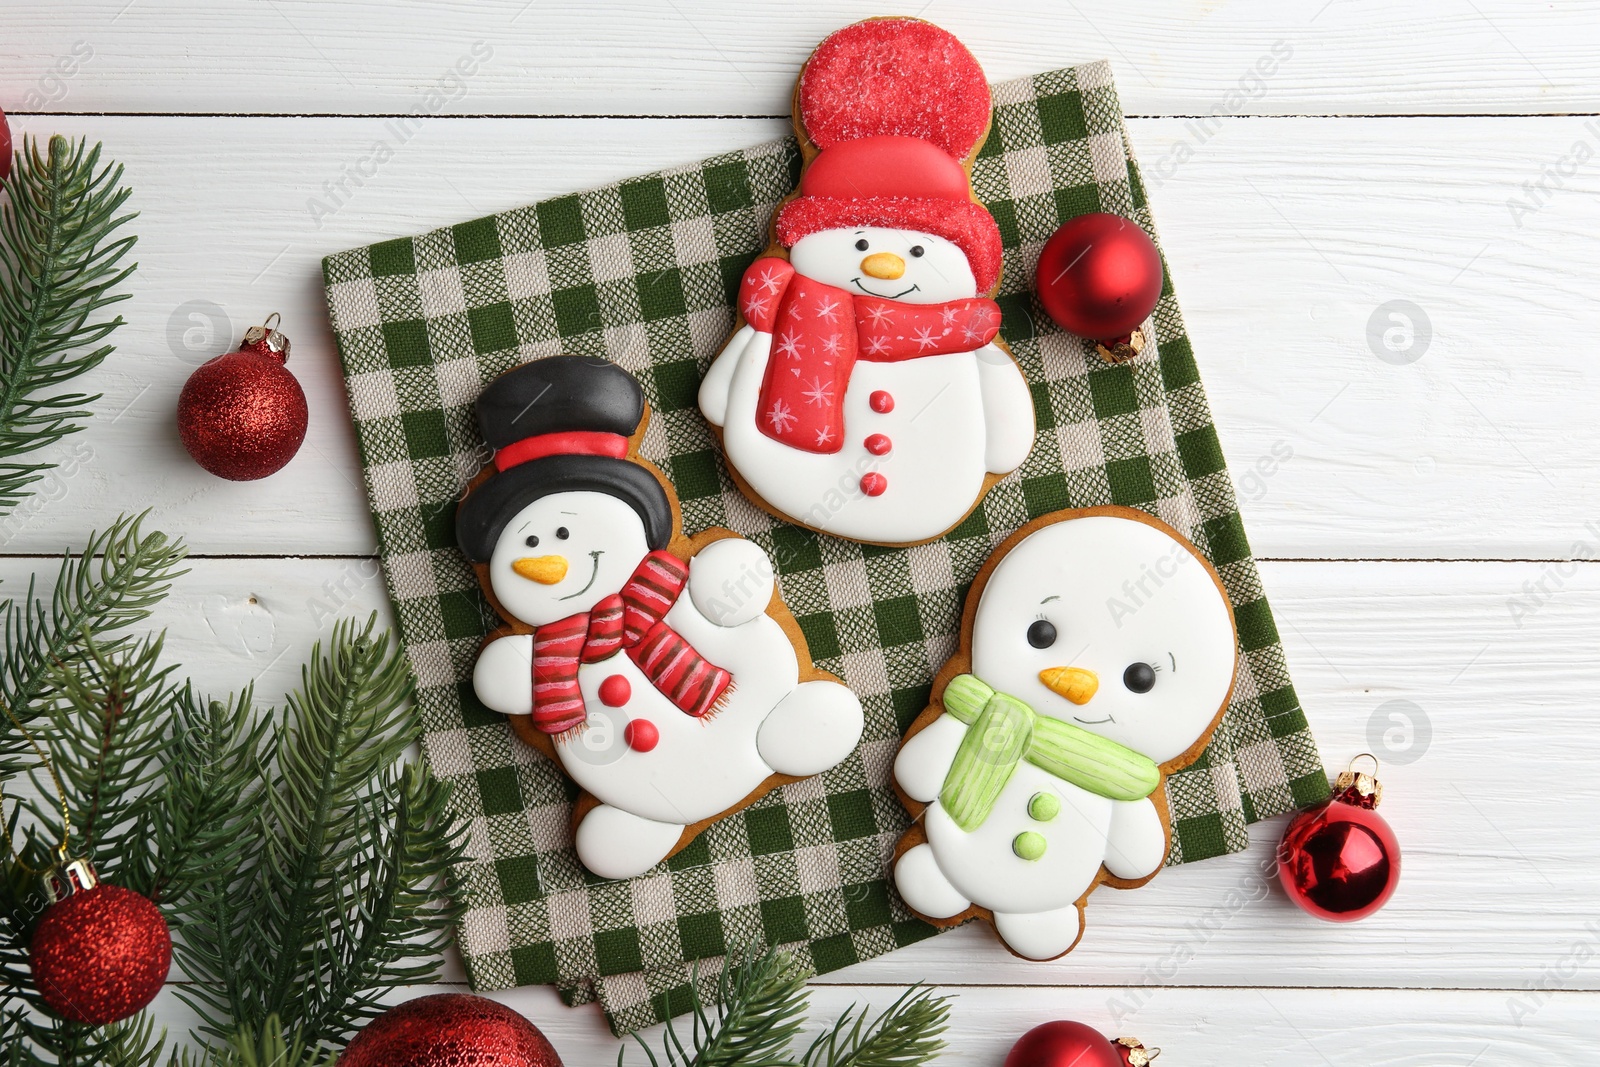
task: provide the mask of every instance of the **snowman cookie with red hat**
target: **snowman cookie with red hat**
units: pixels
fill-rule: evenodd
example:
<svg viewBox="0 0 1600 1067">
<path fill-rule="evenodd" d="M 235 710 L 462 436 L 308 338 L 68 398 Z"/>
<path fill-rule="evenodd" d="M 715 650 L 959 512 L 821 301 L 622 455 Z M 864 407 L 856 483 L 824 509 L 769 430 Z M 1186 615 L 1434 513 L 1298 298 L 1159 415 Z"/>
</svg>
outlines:
<svg viewBox="0 0 1600 1067">
<path fill-rule="evenodd" d="M 688 844 L 704 828 L 782 784 L 831 769 L 854 750 L 864 725 L 860 700 L 835 677 L 813 669 L 801 630 L 775 591 L 773 567 L 760 546 L 718 528 L 686 538 L 671 483 L 636 452 L 649 417 L 641 387 L 628 373 L 606 360 L 556 355 L 517 367 L 489 383 L 476 405 L 480 429 L 495 455 L 456 510 L 456 536 L 493 605 L 509 624 L 489 636 L 476 661 L 472 686 L 483 705 L 508 716 L 517 735 L 556 762 L 584 792 L 575 812 L 575 846 L 582 865 L 601 878 L 628 878 L 642 873 Z"/>
<path fill-rule="evenodd" d="M 1032 446 L 1035 425 L 1031 397 L 1020 369 L 999 339 L 1000 310 L 993 300 L 1003 260 L 997 223 L 970 190 L 970 168 L 988 132 L 992 104 L 982 70 L 968 50 L 948 32 L 922 20 L 896 17 L 859 22 L 825 38 L 804 66 L 795 93 L 795 123 L 805 161 L 798 192 L 781 206 L 773 220 L 774 246 L 745 272 L 738 299 L 739 325 L 701 383 L 699 407 L 720 433 L 730 470 L 746 495 L 779 517 L 846 539 L 892 545 L 919 543 L 941 535 L 962 521 L 995 482 L 1022 463 Z"/>
</svg>

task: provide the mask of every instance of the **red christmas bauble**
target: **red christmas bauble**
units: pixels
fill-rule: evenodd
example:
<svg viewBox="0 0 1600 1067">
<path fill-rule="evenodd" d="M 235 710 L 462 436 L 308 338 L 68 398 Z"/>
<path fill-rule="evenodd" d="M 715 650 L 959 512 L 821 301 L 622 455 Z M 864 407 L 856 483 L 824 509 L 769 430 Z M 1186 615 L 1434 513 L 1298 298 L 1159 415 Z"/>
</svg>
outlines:
<svg viewBox="0 0 1600 1067">
<path fill-rule="evenodd" d="M 490 999 L 468 994 L 435 994 L 408 1001 L 386 1011 L 366 1026 L 348 1046 L 338 1060 L 338 1067 L 561 1067 L 560 1057 L 539 1030 L 520 1014 Z"/>
<path fill-rule="evenodd" d="M 1401 853 L 1397 838 L 1385 819 L 1375 811 L 1382 789 L 1372 777 L 1348 771 L 1340 775 L 1332 799 L 1299 813 L 1291 820 L 1278 847 L 1278 875 L 1291 900 L 1307 913 L 1328 921 L 1347 922 L 1358 920 L 1380 909 L 1392 896 L 1400 877 Z"/>
<path fill-rule="evenodd" d="M 165 982 L 171 964 L 172 944 L 168 926 L 157 906 L 139 893 L 116 885 L 98 884 L 65 897 L 46 908 L 30 944 L 30 964 L 34 982 L 45 1002 L 62 1018 L 97 1027 L 131 1017 L 152 1001 Z"/>
<path fill-rule="evenodd" d="M 1107 213 L 1090 213 L 1073 218 L 1057 229 L 1044 246 L 1036 270 L 1036 290 L 1042 307 L 1061 328 L 1085 338 L 1107 343 L 1129 337 L 1153 312 L 1162 290 L 1163 270 L 1158 250 L 1142 228 L 1130 220 Z"/>
<path fill-rule="evenodd" d="M 180 393 L 177 418 L 183 446 L 202 467 L 217 476 L 236 481 L 255 480 L 275 473 L 293 459 L 304 439 L 309 414 L 304 393 L 295 376 L 285 368 L 289 344 L 280 332 L 268 327 L 252 327 L 239 350 L 213 358 L 195 370 Z"/>
<path fill-rule="evenodd" d="M 4 113 L 0 110 L 0 180 L 3 180 L 9 176 L 13 162 L 13 143 L 9 123 Z"/>
<path fill-rule="evenodd" d="M 1091 1027 L 1074 1021 L 1062 1020 L 1043 1024 L 1028 1031 L 1015 1044 L 1004 1061 L 1004 1067 L 1124 1067 L 1125 1060 L 1108 1039 Z"/>
</svg>

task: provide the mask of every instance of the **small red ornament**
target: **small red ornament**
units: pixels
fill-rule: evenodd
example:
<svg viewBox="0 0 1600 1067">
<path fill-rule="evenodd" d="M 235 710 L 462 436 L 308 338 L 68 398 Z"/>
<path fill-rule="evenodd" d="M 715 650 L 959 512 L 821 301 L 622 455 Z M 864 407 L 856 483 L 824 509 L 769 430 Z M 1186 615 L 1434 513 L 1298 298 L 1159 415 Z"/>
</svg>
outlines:
<svg viewBox="0 0 1600 1067">
<path fill-rule="evenodd" d="M 1109 1040 L 1089 1026 L 1073 1021 L 1061 1020 L 1043 1024 L 1028 1031 L 1016 1043 L 1006 1057 L 1003 1067 L 1125 1067 L 1126 1061 Z"/>
<path fill-rule="evenodd" d="M 1049 316 L 1065 330 L 1099 343 L 1102 357 L 1119 363 L 1141 352 L 1146 341 L 1139 328 L 1152 313 L 1161 294 L 1164 274 L 1160 254 L 1146 232 L 1133 221 L 1107 213 L 1090 213 L 1068 220 L 1048 239 L 1041 253 L 1036 272 L 1036 294 Z"/>
<path fill-rule="evenodd" d="M 152 1001 L 165 982 L 171 964 L 172 944 L 168 926 L 156 905 L 137 892 L 118 886 L 101 884 L 86 860 L 73 860 L 52 874 L 47 884 L 53 903 L 45 910 L 30 943 L 30 965 L 35 985 L 46 1004 L 64 1019 L 91 1026 L 105 1025 L 133 1016 Z"/>
<path fill-rule="evenodd" d="M 490 999 L 468 994 L 436 994 L 408 1001 L 386 1011 L 366 1026 L 348 1046 L 338 1060 L 338 1067 L 561 1067 L 560 1057 L 539 1030 L 520 1014 Z"/>
<path fill-rule="evenodd" d="M 301 385 L 284 365 L 289 355 L 289 341 L 273 324 L 276 313 L 264 325 L 249 328 L 238 350 L 213 358 L 195 370 L 183 388 L 178 405 L 178 425 L 184 447 L 203 468 L 220 477 L 238 481 L 261 479 L 279 470 L 293 458 L 304 439 L 309 413 Z"/>
<path fill-rule="evenodd" d="M 0 180 L 4 180 L 9 176 L 13 163 L 13 143 L 9 123 L 3 111 L 0 111 Z"/>
<path fill-rule="evenodd" d="M 1364 918 L 1381 908 L 1394 893 L 1400 876 L 1401 854 L 1398 840 L 1387 822 L 1375 811 L 1383 790 L 1373 775 L 1354 772 L 1354 760 L 1350 768 L 1338 776 L 1331 799 L 1294 816 L 1278 847 L 1278 875 L 1291 900 L 1305 911 L 1327 921 L 1348 922 Z M 1375 773 L 1378 761 L 1369 754 L 1362 754 L 1373 761 Z"/>
</svg>

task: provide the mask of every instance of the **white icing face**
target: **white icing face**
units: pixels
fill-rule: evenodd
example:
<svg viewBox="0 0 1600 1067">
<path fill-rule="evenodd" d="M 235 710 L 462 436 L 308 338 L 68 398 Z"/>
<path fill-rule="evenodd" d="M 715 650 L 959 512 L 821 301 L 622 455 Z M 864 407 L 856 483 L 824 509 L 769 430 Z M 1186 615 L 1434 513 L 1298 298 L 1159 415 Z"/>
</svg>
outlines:
<svg viewBox="0 0 1600 1067">
<path fill-rule="evenodd" d="M 976 296 L 976 283 L 967 258 L 958 246 L 943 238 L 907 230 L 865 227 L 823 230 L 803 238 L 790 249 L 790 261 L 797 272 L 811 279 L 849 291 L 919 304 L 938 303 Z"/>
<path fill-rule="evenodd" d="M 526 506 L 507 523 L 496 543 L 489 564 L 491 588 L 502 605 L 514 617 L 532 626 L 544 625 L 590 609 L 601 599 L 619 591 L 650 550 L 641 518 L 627 502 L 600 492 L 576 491 L 548 495 Z"/>
<path fill-rule="evenodd" d="M 972 634 L 973 673 L 990 686 L 1028 702 L 1036 712 L 1070 722 L 1133 749 L 1161 764 L 1187 750 L 1204 732 L 1228 693 L 1235 667 L 1235 636 L 1225 600 L 1200 559 L 1165 532 L 1135 519 L 1095 515 L 1056 523 L 1036 531 L 1012 549 L 994 569 L 981 597 Z"/>
</svg>

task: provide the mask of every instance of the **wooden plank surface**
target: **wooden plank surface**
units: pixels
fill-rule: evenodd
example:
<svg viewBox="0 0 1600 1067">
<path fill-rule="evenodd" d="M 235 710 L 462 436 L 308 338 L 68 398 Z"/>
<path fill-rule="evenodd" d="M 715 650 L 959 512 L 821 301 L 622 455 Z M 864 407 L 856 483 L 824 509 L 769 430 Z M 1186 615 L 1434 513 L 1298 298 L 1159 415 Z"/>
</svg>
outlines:
<svg viewBox="0 0 1600 1067">
<path fill-rule="evenodd" d="M 62 0 L 15 5 L 7 11 L 0 93 L 17 111 L 397 114 L 429 107 L 478 114 L 785 115 L 796 69 L 814 44 L 837 26 L 871 15 L 915 12 L 961 35 L 996 80 L 1104 57 L 1114 61 L 1125 106 L 1133 114 L 1561 113 L 1597 110 L 1593 70 L 1600 56 L 1593 1 L 1546 5 L 1504 0 L 1401 6 L 1370 0 L 1289 0 L 1279 3 L 1132 0 L 1046 4 L 1004 0 L 978 5 L 914 2 L 704 0 L 693 4 L 621 0 L 601 6 L 576 0 L 411 0 L 401 6 L 377 0 L 214 0 Z M 477 41 L 492 52 L 470 75 L 452 74 Z M 1277 41 L 1288 47 L 1289 59 L 1264 78 L 1258 66 Z M 69 78 L 55 72 L 75 49 L 93 52 Z"/>
<path fill-rule="evenodd" d="M 1256 552 L 1272 558 L 1570 558 L 1578 541 L 1600 541 L 1583 523 L 1600 515 L 1600 479 L 1590 477 L 1600 426 L 1577 398 L 1596 395 L 1600 368 L 1577 339 L 1600 333 L 1600 307 L 1586 292 L 1600 265 L 1600 169 L 1580 169 L 1538 210 L 1514 219 L 1505 203 L 1542 165 L 1591 133 L 1582 118 L 1522 119 L 1236 119 L 1196 146 L 1187 119 L 1134 120 L 1133 140 L 1151 175 L 1152 197 Z M 92 434 L 57 449 L 94 451 L 27 513 L 0 524 L 0 548 L 50 552 L 124 511 L 152 507 L 156 523 L 185 532 L 198 552 L 276 554 L 367 553 L 375 547 L 319 282 L 322 254 L 471 217 L 780 134 L 778 120 L 439 120 L 429 124 L 328 216 L 307 209 L 386 132 L 383 119 L 23 117 L 19 132 L 54 130 L 103 138 L 137 191 L 140 270 L 116 356 L 89 383 L 105 393 Z M 275 309 L 295 344 L 290 364 L 309 394 L 312 427 L 300 456 L 276 478 L 250 485 L 223 483 L 187 462 L 172 425 L 176 397 L 191 369 Z M 1430 338 L 1415 361 L 1401 366 L 1379 358 L 1391 301 L 1412 301 L 1427 319 Z"/>
</svg>

